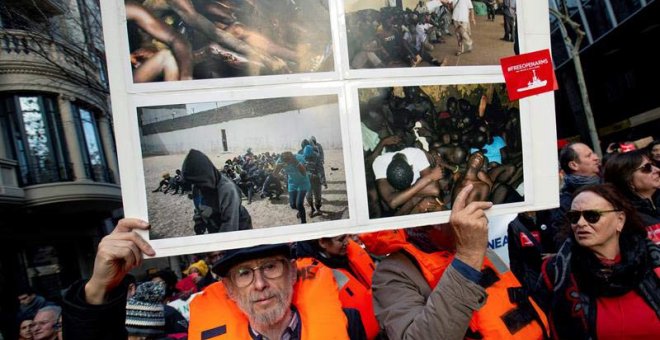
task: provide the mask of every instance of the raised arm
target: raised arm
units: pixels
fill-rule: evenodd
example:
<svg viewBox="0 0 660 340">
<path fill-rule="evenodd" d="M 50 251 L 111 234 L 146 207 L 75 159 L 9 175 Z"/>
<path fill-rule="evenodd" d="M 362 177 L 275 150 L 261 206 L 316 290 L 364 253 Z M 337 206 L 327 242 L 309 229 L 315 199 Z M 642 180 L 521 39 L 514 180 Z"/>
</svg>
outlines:
<svg viewBox="0 0 660 340">
<path fill-rule="evenodd" d="M 402 191 L 396 191 L 389 183 L 386 179 L 377 179 L 377 185 L 380 195 L 390 208 L 395 209 L 402 205 L 411 199 L 416 195 L 431 196 L 438 196 L 440 191 L 439 186 L 437 181 L 442 178 L 442 168 L 438 167 L 431 168 L 426 168 L 430 171 L 423 171 L 421 177 L 409 188 Z"/>
<path fill-rule="evenodd" d="M 450 220 L 452 229 L 455 235 L 457 251 L 454 259 L 445 271 L 436 287 L 429 287 L 421 273 L 407 255 L 399 252 L 390 255 L 379 264 L 373 276 L 374 309 L 379 323 L 384 326 L 390 339 L 460 339 L 464 338 L 474 311 L 478 310 L 486 301 L 486 292 L 474 279 L 465 275 L 466 270 L 475 272 L 478 277 L 486 253 L 488 229 L 484 210 L 492 206 L 491 202 L 473 202 L 466 206 L 465 201 L 473 187 L 469 185 L 459 193 L 453 205 Z"/>
<path fill-rule="evenodd" d="M 103 238 L 99 244 L 96 257 L 92 276 L 85 286 L 85 297 L 88 304 L 97 305 L 104 303 L 106 295 L 119 285 L 128 272 L 134 268 L 141 265 L 143 258 L 143 253 L 153 257 L 156 253 L 147 242 L 138 234 L 134 230 L 145 230 L 149 229 L 149 224 L 141 220 L 130 218 L 126 218 L 119 221 L 112 233 Z"/>
<path fill-rule="evenodd" d="M 258 51 L 245 42 L 235 37 L 230 33 L 223 30 L 214 25 L 209 19 L 198 12 L 190 0 L 166 0 L 170 6 L 182 19 L 187 24 L 198 30 L 210 40 L 227 47 L 237 52 L 251 57 L 255 57 L 266 64 L 271 69 L 278 69 L 277 63 L 271 58 Z"/>
</svg>

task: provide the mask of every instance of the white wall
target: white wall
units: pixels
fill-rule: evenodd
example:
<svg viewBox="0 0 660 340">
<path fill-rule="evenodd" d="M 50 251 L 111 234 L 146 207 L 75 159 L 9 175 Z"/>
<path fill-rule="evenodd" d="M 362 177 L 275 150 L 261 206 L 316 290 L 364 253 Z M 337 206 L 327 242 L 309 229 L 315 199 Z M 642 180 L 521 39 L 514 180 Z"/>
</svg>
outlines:
<svg viewBox="0 0 660 340">
<path fill-rule="evenodd" d="M 297 151 L 300 147 L 300 141 L 313 135 L 322 144 L 324 149 L 340 149 L 342 145 L 338 104 L 334 103 L 305 109 L 267 115 L 256 118 L 240 119 L 233 121 L 141 137 L 142 149 L 144 153 L 173 154 L 186 153 L 191 147 L 206 153 L 214 154 L 223 153 L 221 129 L 225 129 L 227 138 L 228 151 L 234 153 L 243 153 L 249 146 L 256 152 L 266 152 Z"/>
</svg>

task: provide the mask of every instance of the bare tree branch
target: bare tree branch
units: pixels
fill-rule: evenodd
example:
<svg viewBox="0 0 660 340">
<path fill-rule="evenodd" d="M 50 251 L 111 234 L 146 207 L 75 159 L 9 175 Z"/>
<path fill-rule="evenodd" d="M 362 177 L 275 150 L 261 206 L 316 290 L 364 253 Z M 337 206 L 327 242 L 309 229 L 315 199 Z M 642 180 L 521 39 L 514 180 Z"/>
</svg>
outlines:
<svg viewBox="0 0 660 340">
<path fill-rule="evenodd" d="M 581 28 L 580 24 L 571 19 L 566 0 L 562 0 L 561 5 L 563 11 L 561 12 L 553 8 L 549 8 L 550 14 L 554 16 L 558 19 L 560 29 L 564 42 L 568 48 L 570 56 L 573 62 L 576 73 L 577 82 L 581 97 L 585 116 L 587 122 L 589 135 L 592 143 L 593 149 L 598 155 L 602 155 L 602 152 L 598 135 L 589 98 L 579 53 L 581 44 L 586 33 Z M 569 26 L 575 35 L 575 41 L 572 41 L 568 33 L 567 26 Z"/>
</svg>

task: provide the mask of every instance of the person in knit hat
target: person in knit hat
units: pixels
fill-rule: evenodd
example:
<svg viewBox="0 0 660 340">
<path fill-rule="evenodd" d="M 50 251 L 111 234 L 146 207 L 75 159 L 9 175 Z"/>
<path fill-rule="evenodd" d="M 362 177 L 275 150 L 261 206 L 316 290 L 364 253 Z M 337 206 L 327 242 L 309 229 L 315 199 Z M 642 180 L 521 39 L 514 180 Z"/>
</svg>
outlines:
<svg viewBox="0 0 660 340">
<path fill-rule="evenodd" d="M 199 260 L 199 261 L 192 263 L 184 272 L 184 274 L 189 275 L 193 273 L 197 273 L 201 277 L 205 276 L 208 272 L 209 269 L 207 264 L 206 264 L 204 260 Z"/>
<path fill-rule="evenodd" d="M 136 339 L 159 339 L 165 336 L 164 328 L 165 324 L 164 307 L 163 301 L 165 294 L 165 287 L 162 283 L 152 282 L 148 281 L 140 284 L 137 288 L 135 294 L 127 301 L 126 308 L 126 319 L 125 323 L 129 340 Z"/>
<path fill-rule="evenodd" d="M 204 260 L 199 260 L 199 261 L 192 263 L 187 269 L 182 272 L 189 277 L 191 277 L 197 287 L 197 291 L 201 291 L 204 287 L 204 283 L 200 281 L 208 274 L 209 270 L 208 266 Z"/>
</svg>

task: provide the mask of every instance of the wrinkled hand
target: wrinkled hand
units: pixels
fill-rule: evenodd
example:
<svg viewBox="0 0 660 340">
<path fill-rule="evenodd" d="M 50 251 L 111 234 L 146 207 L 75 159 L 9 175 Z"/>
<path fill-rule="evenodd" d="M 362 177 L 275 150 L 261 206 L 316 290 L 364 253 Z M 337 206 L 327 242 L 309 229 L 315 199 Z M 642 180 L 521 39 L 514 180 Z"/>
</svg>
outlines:
<svg viewBox="0 0 660 340">
<path fill-rule="evenodd" d="M 473 187 L 472 183 L 463 188 L 457 196 L 452 206 L 452 211 L 450 217 L 450 221 L 455 235 L 456 245 L 456 258 L 469 265 L 480 272 L 488 243 L 488 220 L 485 214 L 485 210 L 493 206 L 492 202 L 474 201 L 466 206 L 466 200 Z"/>
<path fill-rule="evenodd" d="M 95 260 L 93 273 L 91 278 L 85 286 L 85 296 L 88 303 L 93 304 L 100 304 L 104 303 L 106 294 L 118 286 L 129 271 L 142 263 L 143 257 L 143 253 L 153 257 L 156 253 L 151 246 L 133 230 L 138 229 L 145 230 L 149 229 L 149 224 L 142 220 L 131 218 L 126 218 L 119 221 L 112 233 L 103 238 L 99 244 Z"/>
</svg>

